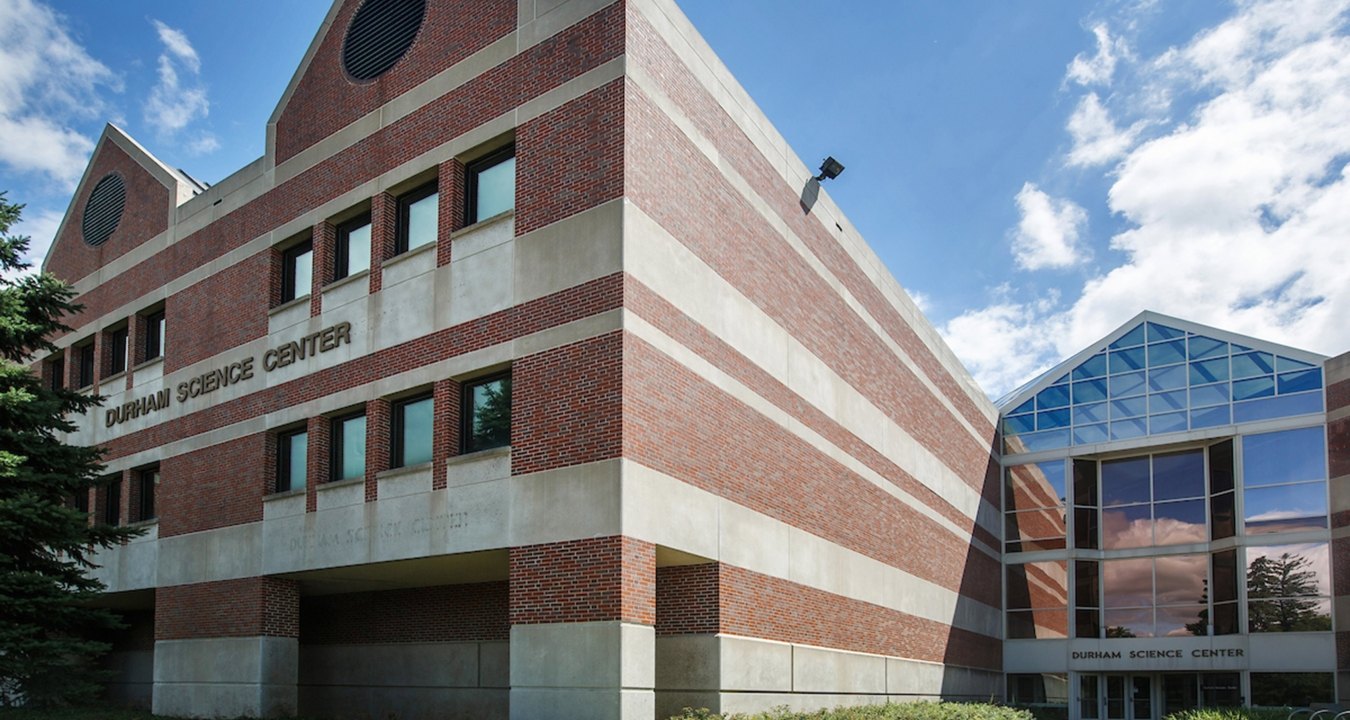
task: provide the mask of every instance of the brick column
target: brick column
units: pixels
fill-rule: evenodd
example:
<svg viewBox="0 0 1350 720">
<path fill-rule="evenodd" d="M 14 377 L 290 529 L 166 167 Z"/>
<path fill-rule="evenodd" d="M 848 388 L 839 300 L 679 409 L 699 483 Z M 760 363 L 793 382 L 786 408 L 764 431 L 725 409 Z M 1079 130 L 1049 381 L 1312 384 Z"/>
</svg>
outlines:
<svg viewBox="0 0 1350 720">
<path fill-rule="evenodd" d="M 297 581 L 271 577 L 254 577 L 242 579 L 160 587 L 156 589 L 153 713 L 157 714 L 206 717 L 227 716 L 287 717 L 297 713 L 299 594 Z"/>
<path fill-rule="evenodd" d="M 437 266 L 449 265 L 452 258 L 452 247 L 451 234 L 465 226 L 464 211 L 465 170 L 463 164 L 454 158 L 439 166 L 438 189 L 438 231 Z"/>
<path fill-rule="evenodd" d="M 328 417 L 309 417 L 307 424 L 306 491 L 306 512 L 315 512 L 317 505 L 317 488 L 319 484 L 328 482 L 330 478 L 331 446 L 331 422 Z"/>
<path fill-rule="evenodd" d="M 433 490 L 445 489 L 447 485 L 446 470 L 446 459 L 459 454 L 460 446 L 461 384 L 453 380 L 447 379 L 435 382 L 433 392 Z"/>
<path fill-rule="evenodd" d="M 317 224 L 312 230 L 312 282 L 310 298 L 310 309 L 311 317 L 318 317 L 322 311 L 322 289 L 333 282 L 336 238 L 336 227 L 325 221 Z"/>
<path fill-rule="evenodd" d="M 75 384 L 78 380 L 78 370 L 76 367 L 76 363 L 78 356 L 73 346 L 69 346 L 64 349 L 64 379 L 63 386 L 68 389 L 74 390 L 78 389 Z"/>
<path fill-rule="evenodd" d="M 133 314 L 128 320 L 128 364 L 126 382 L 126 387 L 129 391 L 133 385 L 135 367 L 146 361 L 144 344 L 144 340 L 147 329 L 147 324 L 145 316 L 138 314 Z"/>
<path fill-rule="evenodd" d="M 136 474 L 131 470 L 125 470 L 120 474 L 121 480 L 120 505 L 119 511 L 122 525 L 127 525 L 141 518 L 132 518 L 131 509 L 133 506 L 132 499 L 133 494 L 138 494 L 133 481 Z"/>
<path fill-rule="evenodd" d="M 381 193 L 372 198 L 371 209 L 371 255 L 369 285 L 369 291 L 372 295 L 382 289 L 382 261 L 393 256 L 395 244 L 395 232 L 397 220 L 397 200 L 388 193 Z"/>
<path fill-rule="evenodd" d="M 571 716 L 603 719 L 650 718 L 654 716 L 656 588 L 655 545 L 621 535 L 510 548 L 511 693 L 509 710 L 512 718 L 547 717 L 558 707 L 569 707 Z"/>
<path fill-rule="evenodd" d="M 365 479 L 365 498 L 367 502 L 376 500 L 378 495 L 377 475 L 390 468 L 391 403 L 383 399 L 377 399 L 366 402 L 366 456 Z"/>
</svg>

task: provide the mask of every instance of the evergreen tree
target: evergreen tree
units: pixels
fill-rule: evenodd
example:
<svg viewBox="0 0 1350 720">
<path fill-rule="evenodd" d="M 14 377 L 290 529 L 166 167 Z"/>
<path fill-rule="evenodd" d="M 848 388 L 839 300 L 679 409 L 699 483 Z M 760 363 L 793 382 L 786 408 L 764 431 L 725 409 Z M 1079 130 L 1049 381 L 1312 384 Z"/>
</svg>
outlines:
<svg viewBox="0 0 1350 720">
<path fill-rule="evenodd" d="M 1248 615 L 1250 632 L 1279 632 L 1331 630 L 1331 618 L 1319 610 L 1317 579 L 1310 558 L 1283 552 L 1279 557 L 1264 556 L 1252 560 L 1247 570 L 1248 596 Z"/>
<path fill-rule="evenodd" d="M 90 606 L 104 586 L 87 576 L 91 553 L 133 536 L 136 531 L 89 524 L 87 514 L 74 508 L 71 499 L 95 485 L 101 472 L 100 449 L 67 446 L 58 435 L 76 428 L 66 417 L 97 405 L 101 399 L 47 386 L 23 364 L 56 349 L 47 338 L 66 329 L 60 318 L 82 309 L 71 302 L 75 291 L 52 275 L 18 275 L 29 266 L 23 260 L 29 238 L 8 235 L 11 227 L 19 220 L 23 205 L 8 203 L 5 192 L 0 192 L 0 704 L 26 704 L 39 707 L 84 702 L 93 699 L 99 688 L 93 663 L 108 646 L 88 639 L 91 634 L 118 626 L 118 617 L 110 611 Z"/>
</svg>

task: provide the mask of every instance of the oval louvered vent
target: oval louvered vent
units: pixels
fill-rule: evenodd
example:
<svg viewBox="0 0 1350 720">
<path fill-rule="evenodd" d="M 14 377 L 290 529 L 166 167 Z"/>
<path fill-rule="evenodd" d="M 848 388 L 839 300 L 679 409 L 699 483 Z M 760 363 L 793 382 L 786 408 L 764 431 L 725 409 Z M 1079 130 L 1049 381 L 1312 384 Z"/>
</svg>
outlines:
<svg viewBox="0 0 1350 720">
<path fill-rule="evenodd" d="M 342 62 L 347 73 L 356 80 L 372 80 L 386 72 L 400 60 L 412 44 L 422 24 L 425 12 L 425 0 L 365 0 L 357 10 L 347 29 L 342 54 Z"/>
<path fill-rule="evenodd" d="M 98 246 L 105 242 L 117 228 L 123 214 L 125 199 L 125 187 L 122 178 L 116 174 L 109 174 L 102 178 L 95 186 L 86 203 L 83 215 L 82 228 L 84 241 L 91 246 Z"/>
</svg>

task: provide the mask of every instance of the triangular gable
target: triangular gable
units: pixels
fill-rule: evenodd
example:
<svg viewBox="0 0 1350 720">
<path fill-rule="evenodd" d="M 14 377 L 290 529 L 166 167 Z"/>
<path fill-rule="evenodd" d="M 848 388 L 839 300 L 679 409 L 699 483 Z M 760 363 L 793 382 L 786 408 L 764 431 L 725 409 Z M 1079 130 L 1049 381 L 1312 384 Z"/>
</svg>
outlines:
<svg viewBox="0 0 1350 720">
<path fill-rule="evenodd" d="M 1005 436 L 1019 438 L 1008 447 L 1016 452 L 1109 442 L 1321 411 L 1324 356 L 1152 312 L 1147 310 L 1108 335 L 997 402 Z"/>
<path fill-rule="evenodd" d="M 172 224 L 175 207 L 195 194 L 197 187 L 185 176 L 161 162 L 118 127 L 108 124 L 98 141 L 41 268 L 68 282 L 74 282 L 91 274 L 106 263 L 165 231 Z M 120 212 L 102 200 L 107 194 L 102 192 L 93 209 L 102 214 L 102 227 L 112 232 L 100 235 L 101 242 L 93 246 L 85 240 L 85 214 L 90 208 L 91 195 L 101 182 L 112 177 L 117 179 L 110 184 L 120 186 L 122 198 Z"/>
</svg>

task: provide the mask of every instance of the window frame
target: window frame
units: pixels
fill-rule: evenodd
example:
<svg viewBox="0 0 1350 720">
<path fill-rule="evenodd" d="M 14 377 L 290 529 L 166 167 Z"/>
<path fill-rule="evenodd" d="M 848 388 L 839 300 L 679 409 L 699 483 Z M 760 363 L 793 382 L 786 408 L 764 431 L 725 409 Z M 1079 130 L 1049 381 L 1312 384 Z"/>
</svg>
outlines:
<svg viewBox="0 0 1350 720">
<path fill-rule="evenodd" d="M 372 246 L 374 241 L 372 214 L 367 211 L 336 225 L 335 230 L 333 281 L 340 280 L 350 276 L 350 249 L 349 245 L 350 233 L 354 230 L 367 225 L 371 225 L 371 240 Z"/>
<path fill-rule="evenodd" d="M 395 243 L 393 252 L 395 256 L 403 254 L 412 249 L 409 244 L 410 240 L 410 210 L 412 205 L 434 194 L 439 194 L 439 179 L 435 178 L 396 197 L 397 217 L 395 229 Z M 431 242 L 419 246 L 435 244 L 437 239 L 433 238 Z"/>
<path fill-rule="evenodd" d="M 109 376 L 115 375 L 128 371 L 130 364 L 129 326 L 124 325 L 110 331 L 108 337 L 111 346 L 109 356 Z"/>
<path fill-rule="evenodd" d="M 161 309 L 148 313 L 143 316 L 145 320 L 145 335 L 141 343 L 144 354 L 144 362 L 163 357 L 164 353 L 166 336 L 166 316 L 165 309 Z"/>
<path fill-rule="evenodd" d="M 55 391 L 64 389 L 66 384 L 65 371 L 65 358 L 64 354 L 58 354 L 48 359 L 50 376 L 48 382 L 48 389 Z"/>
<path fill-rule="evenodd" d="M 330 453 L 329 482 L 339 482 L 345 480 L 354 480 L 364 476 L 364 467 L 361 474 L 350 478 L 342 477 L 341 466 L 344 447 L 344 438 L 341 430 L 346 422 L 359 418 L 365 418 L 367 414 L 364 408 L 362 409 L 330 418 Z"/>
<path fill-rule="evenodd" d="M 75 351 L 78 367 L 77 388 L 82 389 L 88 387 L 92 387 L 97 378 L 96 370 L 97 358 L 95 350 L 95 344 L 92 340 L 76 347 Z"/>
<path fill-rule="evenodd" d="M 160 466 L 157 464 L 138 469 L 135 473 L 135 480 L 137 484 L 138 496 L 138 501 L 135 514 L 136 522 L 144 522 L 157 519 L 157 515 L 155 499 L 155 490 L 159 482 Z"/>
<path fill-rule="evenodd" d="M 512 374 L 511 369 L 477 377 L 461 382 L 460 403 L 459 452 L 463 455 L 511 446 L 511 433 L 509 432 L 506 444 L 490 447 L 475 447 L 472 443 L 474 419 L 473 390 L 478 386 L 505 379 L 510 383 Z"/>
<path fill-rule="evenodd" d="M 300 292 L 300 288 L 296 287 L 296 262 L 298 258 L 306 253 L 311 253 L 311 280 L 313 271 L 313 239 L 310 238 L 290 246 L 282 251 L 281 294 L 281 304 L 285 304 L 310 294 L 312 288 L 304 288 L 304 292 Z"/>
<path fill-rule="evenodd" d="M 105 483 L 102 506 L 100 510 L 102 525 L 121 526 L 121 502 L 122 480 L 119 476 Z"/>
<path fill-rule="evenodd" d="M 427 391 L 399 399 L 391 403 L 390 424 L 390 469 L 405 467 L 405 457 L 404 438 L 406 420 L 404 413 L 409 406 L 422 401 L 430 401 L 432 405 L 432 432 L 434 444 L 435 408 L 434 396 L 432 392 Z"/>
<path fill-rule="evenodd" d="M 307 435 L 308 430 L 306 425 L 276 432 L 277 452 L 273 489 L 273 493 L 283 493 L 295 490 L 308 488 L 308 457 L 306 457 L 305 477 L 301 478 L 301 486 L 296 488 L 296 478 L 292 477 L 290 471 L 291 459 L 291 446 L 290 441 L 295 437 L 301 435 Z M 308 438 L 306 438 L 306 447 L 308 450 Z M 285 479 L 285 488 L 281 487 Z"/>
<path fill-rule="evenodd" d="M 464 220 L 466 227 L 482 222 L 488 218 L 476 219 L 478 205 L 478 178 L 481 173 L 494 167 L 516 156 L 515 142 L 493 151 L 465 165 L 465 191 Z M 513 200 L 512 207 L 515 208 L 513 188 Z"/>
</svg>

